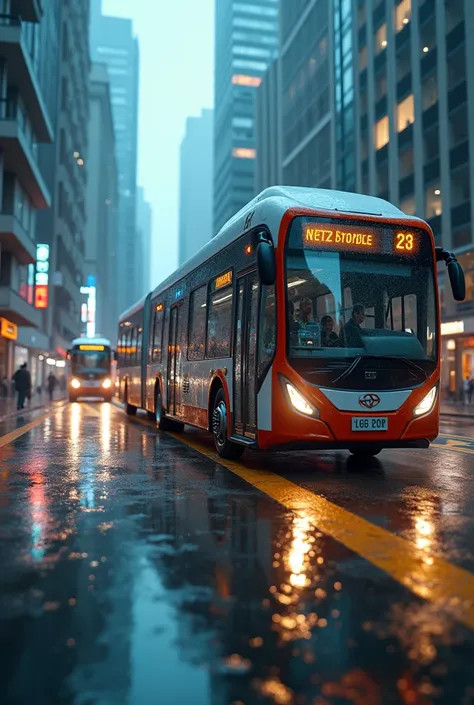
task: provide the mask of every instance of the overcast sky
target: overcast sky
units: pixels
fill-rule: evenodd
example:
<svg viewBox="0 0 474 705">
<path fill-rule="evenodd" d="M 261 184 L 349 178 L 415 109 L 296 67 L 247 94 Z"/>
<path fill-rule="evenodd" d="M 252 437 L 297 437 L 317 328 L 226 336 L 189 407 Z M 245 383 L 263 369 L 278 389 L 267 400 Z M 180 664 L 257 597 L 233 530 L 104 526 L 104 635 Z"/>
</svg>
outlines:
<svg viewBox="0 0 474 705">
<path fill-rule="evenodd" d="M 177 267 L 179 147 L 184 134 L 186 117 L 199 115 L 202 108 L 213 107 L 214 13 L 214 0 L 102 0 L 103 14 L 132 18 L 140 49 L 140 83 L 138 172 L 139 184 L 144 187 L 146 199 L 151 203 L 153 211 L 153 248 L 151 266 L 151 282 L 153 287 Z"/>
</svg>

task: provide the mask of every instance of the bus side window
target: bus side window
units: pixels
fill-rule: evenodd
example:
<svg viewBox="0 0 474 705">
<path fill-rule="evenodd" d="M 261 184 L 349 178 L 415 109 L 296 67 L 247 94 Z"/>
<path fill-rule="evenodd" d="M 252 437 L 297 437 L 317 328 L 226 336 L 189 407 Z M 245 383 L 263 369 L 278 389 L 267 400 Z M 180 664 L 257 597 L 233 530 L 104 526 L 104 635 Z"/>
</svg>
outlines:
<svg viewBox="0 0 474 705">
<path fill-rule="evenodd" d="M 205 343 L 207 296 L 207 286 L 205 285 L 191 293 L 190 301 L 189 316 L 188 347 L 188 360 L 204 360 L 204 354 Z"/>
<path fill-rule="evenodd" d="M 141 359 L 142 343 L 143 331 L 141 327 L 139 327 L 137 333 L 137 348 L 135 362 L 136 365 L 141 365 Z"/>
<path fill-rule="evenodd" d="M 233 290 L 231 286 L 213 292 L 210 297 L 210 302 L 208 314 L 207 343 L 207 357 L 212 358 L 223 358 L 230 357 L 231 351 L 232 306 L 233 298 Z"/>
<path fill-rule="evenodd" d="M 269 364 L 273 359 L 276 346 L 276 314 L 275 291 L 274 285 L 270 286 L 262 286 L 261 292 L 260 313 L 260 325 L 259 338 L 258 361 L 258 376 L 264 374 Z"/>
</svg>

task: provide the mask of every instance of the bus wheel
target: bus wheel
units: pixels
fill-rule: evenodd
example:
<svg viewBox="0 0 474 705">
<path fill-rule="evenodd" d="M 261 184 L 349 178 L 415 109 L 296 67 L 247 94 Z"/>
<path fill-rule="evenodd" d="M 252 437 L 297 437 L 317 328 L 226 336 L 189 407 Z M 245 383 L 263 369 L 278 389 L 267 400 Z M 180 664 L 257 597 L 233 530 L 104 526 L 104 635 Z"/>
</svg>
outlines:
<svg viewBox="0 0 474 705">
<path fill-rule="evenodd" d="M 71 395 L 70 393 L 69 398 L 69 402 L 72 403 L 76 402 L 77 400 L 77 396 Z"/>
<path fill-rule="evenodd" d="M 379 454 L 382 450 L 382 448 L 376 448 L 349 448 L 349 452 L 357 458 L 363 459 L 373 457 Z"/>
<path fill-rule="evenodd" d="M 230 441 L 227 437 L 228 424 L 227 423 L 228 416 L 224 392 L 222 388 L 217 392 L 214 402 L 212 421 L 212 428 L 215 446 L 219 456 L 228 459 L 236 459 L 240 458 L 244 451 L 245 447 Z"/>
<path fill-rule="evenodd" d="M 160 390 L 158 390 L 156 394 L 155 407 L 155 420 L 157 429 L 163 431 L 168 431 L 181 432 L 184 428 L 184 424 L 165 417 L 164 412 Z"/>
</svg>

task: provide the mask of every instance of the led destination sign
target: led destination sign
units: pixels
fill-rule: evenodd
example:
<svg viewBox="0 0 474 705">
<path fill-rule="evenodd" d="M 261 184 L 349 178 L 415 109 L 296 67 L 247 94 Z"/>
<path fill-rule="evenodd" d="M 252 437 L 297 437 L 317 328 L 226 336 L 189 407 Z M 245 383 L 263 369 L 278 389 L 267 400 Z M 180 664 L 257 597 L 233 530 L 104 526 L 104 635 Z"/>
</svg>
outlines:
<svg viewBox="0 0 474 705">
<path fill-rule="evenodd" d="M 418 255 L 420 244 L 420 233 L 404 231 L 394 228 L 389 230 L 385 228 L 378 229 L 364 226 L 329 225 L 307 224 L 303 226 L 303 241 L 305 248 L 348 252 L 365 251 L 375 253 L 391 253 L 401 255 Z"/>
</svg>

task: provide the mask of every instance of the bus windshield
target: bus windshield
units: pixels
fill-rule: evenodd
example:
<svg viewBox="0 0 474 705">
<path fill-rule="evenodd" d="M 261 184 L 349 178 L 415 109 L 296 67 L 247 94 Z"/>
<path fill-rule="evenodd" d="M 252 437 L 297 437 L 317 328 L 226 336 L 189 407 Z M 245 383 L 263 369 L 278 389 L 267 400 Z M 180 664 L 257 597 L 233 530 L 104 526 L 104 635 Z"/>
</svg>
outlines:
<svg viewBox="0 0 474 705">
<path fill-rule="evenodd" d="M 73 375 L 90 374 L 109 374 L 111 366 L 111 357 L 110 350 L 106 349 L 102 351 L 95 351 L 73 350 L 71 357 L 71 371 Z"/>
<path fill-rule="evenodd" d="M 436 304 L 434 280 L 435 267 L 429 235 L 422 230 L 397 228 L 389 225 L 357 224 L 325 219 L 296 218 L 291 225 L 286 247 L 287 324 L 287 351 L 289 359 L 318 359 L 317 368 L 323 368 L 325 359 L 329 364 L 349 362 L 359 358 L 398 358 L 410 361 L 428 372 L 434 368 L 437 354 L 436 325 Z"/>
</svg>

